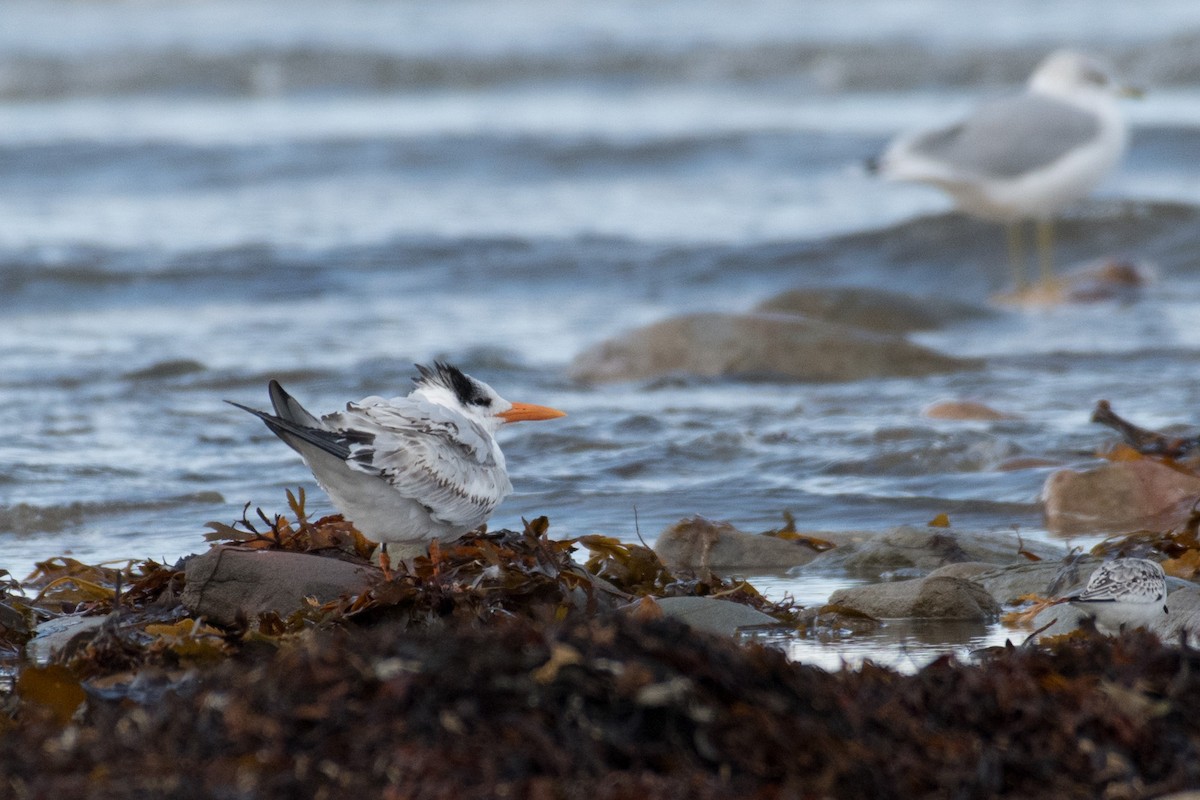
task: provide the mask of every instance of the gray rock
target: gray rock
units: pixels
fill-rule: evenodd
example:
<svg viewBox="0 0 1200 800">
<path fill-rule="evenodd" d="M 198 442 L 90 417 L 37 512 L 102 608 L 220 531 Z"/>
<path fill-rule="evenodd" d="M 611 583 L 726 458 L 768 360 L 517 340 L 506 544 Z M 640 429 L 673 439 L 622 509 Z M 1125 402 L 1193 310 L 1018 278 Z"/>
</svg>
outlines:
<svg viewBox="0 0 1200 800">
<path fill-rule="evenodd" d="M 665 616 L 675 618 L 697 629 L 720 635 L 734 635 L 740 628 L 767 625 L 779 625 L 778 621 L 768 615 L 753 608 L 731 601 L 705 597 L 667 597 L 657 599 L 657 603 Z"/>
<path fill-rule="evenodd" d="M 342 595 L 360 593 L 378 581 L 381 573 L 375 567 L 328 557 L 278 551 L 254 550 L 224 546 L 191 558 L 185 564 L 186 585 L 180 600 L 192 614 L 226 625 L 234 623 L 240 615 L 252 619 L 260 613 L 274 611 L 285 616 L 302 607 L 305 597 L 314 595 L 319 602 L 327 602 Z"/>
<path fill-rule="evenodd" d="M 1059 596 L 1084 585 L 1100 559 L 1085 555 L 1068 566 L 1058 559 L 1016 564 L 976 575 L 972 579 L 987 589 L 999 603 L 1009 605 L 1017 603 L 1022 596 L 1033 595 L 1044 597 Z"/>
<path fill-rule="evenodd" d="M 1176 641 L 1182 633 L 1186 633 L 1190 642 L 1195 642 L 1200 635 L 1200 590 L 1192 584 L 1172 591 L 1168 589 L 1167 603 L 1168 614 L 1152 628 L 1164 641 Z"/>
<path fill-rule="evenodd" d="M 45 664 L 56 654 L 68 646 L 77 637 L 92 637 L 109 617 L 103 616 L 87 616 L 69 615 L 52 619 L 39 624 L 36 629 L 36 635 L 25 646 L 25 655 L 37 664 Z"/>
<path fill-rule="evenodd" d="M 881 534 L 847 543 L 819 554 L 806 564 L 792 569 L 793 575 L 814 572 L 837 572 L 872 578 L 907 570 L 916 571 L 927 574 L 944 565 L 962 562 L 982 562 L 999 566 L 1025 561 L 1018 553 L 1020 545 L 1015 534 L 1000 532 L 985 533 L 962 531 L 951 528 L 922 528 L 903 526 Z M 1046 559 L 1056 560 L 1063 554 L 1060 547 L 1033 542 L 1023 541 L 1024 549 Z"/>
<path fill-rule="evenodd" d="M 873 617 L 884 619 L 909 618 L 926 618 L 972 620 L 986 620 L 995 618 L 999 613 L 999 606 L 987 591 L 974 582 L 956 577 L 942 576 L 853 587 L 835 591 L 829 600 L 829 605 L 850 608 Z"/>
<path fill-rule="evenodd" d="M 575 379 L 590 382 L 625 381 L 680 374 L 708 377 L 780 377 L 806 381 L 844 381 L 883 376 L 917 376 L 977 368 L 981 361 L 952 358 L 898 338 L 839 324 L 776 314 L 748 314 L 696 313 L 666 320 L 627 333 L 586 350 L 574 359 L 570 372 Z"/>
<path fill-rule="evenodd" d="M 756 311 L 802 316 L 884 333 L 935 330 L 956 322 L 996 316 L 996 312 L 981 306 L 974 306 L 939 297 L 927 295 L 917 297 L 870 288 L 825 288 L 821 289 L 795 289 L 773 296 L 756 307 Z"/>
<path fill-rule="evenodd" d="M 1041 631 L 1038 635 L 1039 639 L 1071 633 L 1079 628 L 1085 616 L 1083 612 L 1068 604 L 1062 604 L 1046 608 L 1037 614 L 1029 627 L 1031 631 Z"/>
<path fill-rule="evenodd" d="M 712 521 L 700 516 L 693 516 L 682 520 L 667 528 L 657 539 L 654 549 L 663 563 L 672 568 L 709 569 L 718 570 L 734 568 L 773 567 L 782 568 L 806 563 L 817 555 L 818 551 L 803 543 L 770 536 L 742 532 L 729 523 Z M 819 539 L 825 536 L 816 533 Z"/>
<path fill-rule="evenodd" d="M 975 577 L 981 574 L 995 571 L 995 565 L 990 563 L 978 561 L 965 561 L 946 564 L 930 572 L 927 577 L 952 577 L 975 581 Z"/>
</svg>

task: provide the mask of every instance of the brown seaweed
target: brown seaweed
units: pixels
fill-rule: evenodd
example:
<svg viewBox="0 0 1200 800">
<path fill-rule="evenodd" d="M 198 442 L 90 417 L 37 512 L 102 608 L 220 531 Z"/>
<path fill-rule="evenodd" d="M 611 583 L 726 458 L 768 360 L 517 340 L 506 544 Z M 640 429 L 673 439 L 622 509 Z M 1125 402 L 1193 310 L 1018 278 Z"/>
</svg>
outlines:
<svg viewBox="0 0 1200 800">
<path fill-rule="evenodd" d="M 203 680 L 149 705 L 89 700 L 64 728 L 60 714 L 30 706 L 12 720 L 0 742 L 0 783 L 15 797 L 140 798 L 148 796 L 290 798 L 380 797 L 385 798 L 717 798 L 1148 798 L 1200 784 L 1200 654 L 1188 647 L 1165 645 L 1145 632 L 1064 638 L 1052 646 L 996 650 L 985 665 L 967 666 L 943 657 L 910 676 L 872 665 L 833 673 L 791 662 L 778 650 L 698 634 L 676 622 L 611 614 L 546 623 L 517 618 L 487 626 L 421 632 L 394 625 L 315 632 L 276 649 L 251 651 L 206 670 Z"/>
</svg>

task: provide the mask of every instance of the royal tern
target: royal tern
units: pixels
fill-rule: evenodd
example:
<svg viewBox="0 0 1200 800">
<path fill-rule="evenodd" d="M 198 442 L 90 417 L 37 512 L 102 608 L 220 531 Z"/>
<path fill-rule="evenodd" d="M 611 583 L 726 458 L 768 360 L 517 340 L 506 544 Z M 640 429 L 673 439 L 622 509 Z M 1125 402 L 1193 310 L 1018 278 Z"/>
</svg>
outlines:
<svg viewBox="0 0 1200 800">
<path fill-rule="evenodd" d="M 445 363 L 436 363 L 431 367 L 419 365 L 414 389 L 408 396 L 385 399 L 374 395 L 318 419 L 306 410 L 273 379 L 268 386 L 275 415 L 234 403 L 230 403 L 259 417 L 281 440 L 298 452 L 339 511 L 365 536 L 382 544 L 382 556 L 406 559 L 417 556 L 434 542 L 451 542 L 482 525 L 511 490 L 505 460 L 494 435 L 503 424 L 524 420 L 542 420 L 566 416 L 555 408 L 505 401 L 490 386 Z"/>
<path fill-rule="evenodd" d="M 1138 558 L 1118 558 L 1102 564 L 1094 571 L 1083 591 L 1065 598 L 1071 605 L 1095 617 L 1097 627 L 1106 632 L 1117 633 L 1124 627 L 1133 628 L 1150 625 L 1167 614 L 1166 597 L 1166 581 L 1163 569 L 1157 562 Z"/>
<path fill-rule="evenodd" d="M 1115 98 L 1136 95 L 1136 91 L 1116 85 L 1105 68 L 1086 54 L 1065 50 L 1052 53 L 1035 69 L 1024 92 L 984 104 L 958 124 L 898 137 L 873 165 L 884 179 L 929 183 L 951 194 L 959 209 L 974 216 L 1008 224 L 1010 256 L 1017 290 L 1025 288 L 1025 261 L 1021 222 L 1035 221 L 1042 283 L 1050 283 L 1053 270 L 1053 214 L 1085 196 L 1115 167 L 1127 147 L 1128 129 Z"/>
</svg>

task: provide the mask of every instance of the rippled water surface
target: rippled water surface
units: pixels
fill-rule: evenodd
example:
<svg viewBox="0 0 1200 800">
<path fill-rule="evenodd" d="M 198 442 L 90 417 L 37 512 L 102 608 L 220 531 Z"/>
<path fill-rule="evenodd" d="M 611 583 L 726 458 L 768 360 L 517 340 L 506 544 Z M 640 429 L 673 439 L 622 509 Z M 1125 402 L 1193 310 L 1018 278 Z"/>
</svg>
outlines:
<svg viewBox="0 0 1200 800">
<path fill-rule="evenodd" d="M 1047 538 L 1037 496 L 1050 468 L 1001 469 L 1018 456 L 1082 463 L 1106 437 L 1087 417 L 1101 396 L 1147 426 L 1196 421 L 1200 327 L 1200 13 L 1191 2 L 865 3 L 851 16 L 837 3 L 367 3 L 197 2 L 131 4 L 6 2 L 0 33 L 0 426 L 0 566 L 19 574 L 47 556 L 172 558 L 199 549 L 203 522 L 238 518 L 244 502 L 281 509 L 284 486 L 306 485 L 318 510 L 328 508 L 300 460 L 254 420 L 221 401 L 266 405 L 265 381 L 276 376 L 314 410 L 330 411 L 351 398 L 406 392 L 413 362 L 449 358 L 513 399 L 561 406 L 569 418 L 506 430 L 504 442 L 516 490 L 492 524 L 546 513 L 558 535 L 598 532 L 649 539 L 681 516 L 700 513 L 755 531 L 777 526 L 788 511 L 808 530 L 879 530 L 949 512 L 957 526 Z M 952 119 L 979 100 L 1013 90 L 1043 53 L 1066 42 L 1098 51 L 1150 94 L 1126 109 L 1135 126 L 1128 160 L 1063 227 L 1059 252 L 1064 263 L 1120 254 L 1154 268 L 1159 280 L 1133 300 L 1036 312 L 982 313 L 916 341 L 951 354 L 983 358 L 983 367 L 946 376 L 830 384 L 688 379 L 584 387 L 566 377 L 569 361 L 586 346 L 635 326 L 694 309 L 741 311 L 788 287 L 867 286 L 982 305 L 1007 279 L 1002 231 L 958 217 L 935 190 L 877 183 L 860 167 L 895 131 Z M 895 628 L 877 644 L 795 645 L 797 658 L 832 659 L 972 647 L 1004 637 L 994 629 L 930 632 Z M 934 422 L 921 409 L 945 398 L 979 399 L 1020 418 L 1001 422 Z M 759 576 L 769 592 L 818 604 L 841 585 Z"/>
</svg>

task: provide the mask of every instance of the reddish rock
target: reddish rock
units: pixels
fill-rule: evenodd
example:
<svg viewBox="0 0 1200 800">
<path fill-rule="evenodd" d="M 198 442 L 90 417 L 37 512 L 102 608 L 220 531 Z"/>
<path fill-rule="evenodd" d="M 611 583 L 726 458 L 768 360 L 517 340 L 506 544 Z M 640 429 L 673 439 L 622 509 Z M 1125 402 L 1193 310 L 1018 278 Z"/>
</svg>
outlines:
<svg viewBox="0 0 1200 800">
<path fill-rule="evenodd" d="M 926 407 L 922 412 L 927 418 L 945 420 L 971 420 L 992 421 L 1020 419 L 1016 415 L 996 410 L 980 402 L 967 400 L 949 400 L 936 402 Z"/>
<path fill-rule="evenodd" d="M 1066 531 L 1099 530 L 1119 530 L 1137 527 L 1172 527 L 1185 521 L 1192 505 L 1200 495 L 1200 477 L 1147 459 L 1109 462 L 1084 470 L 1063 469 L 1050 474 L 1043 488 L 1042 496 L 1047 524 L 1052 529 Z"/>
<path fill-rule="evenodd" d="M 1083 264 L 1047 282 L 1039 282 L 1018 291 L 1012 291 L 995 296 L 993 300 L 1003 305 L 1032 308 L 1059 305 L 1069 303 L 1085 303 L 1131 299 L 1143 287 L 1155 279 L 1154 270 L 1146 265 L 1110 258 Z"/>
</svg>

